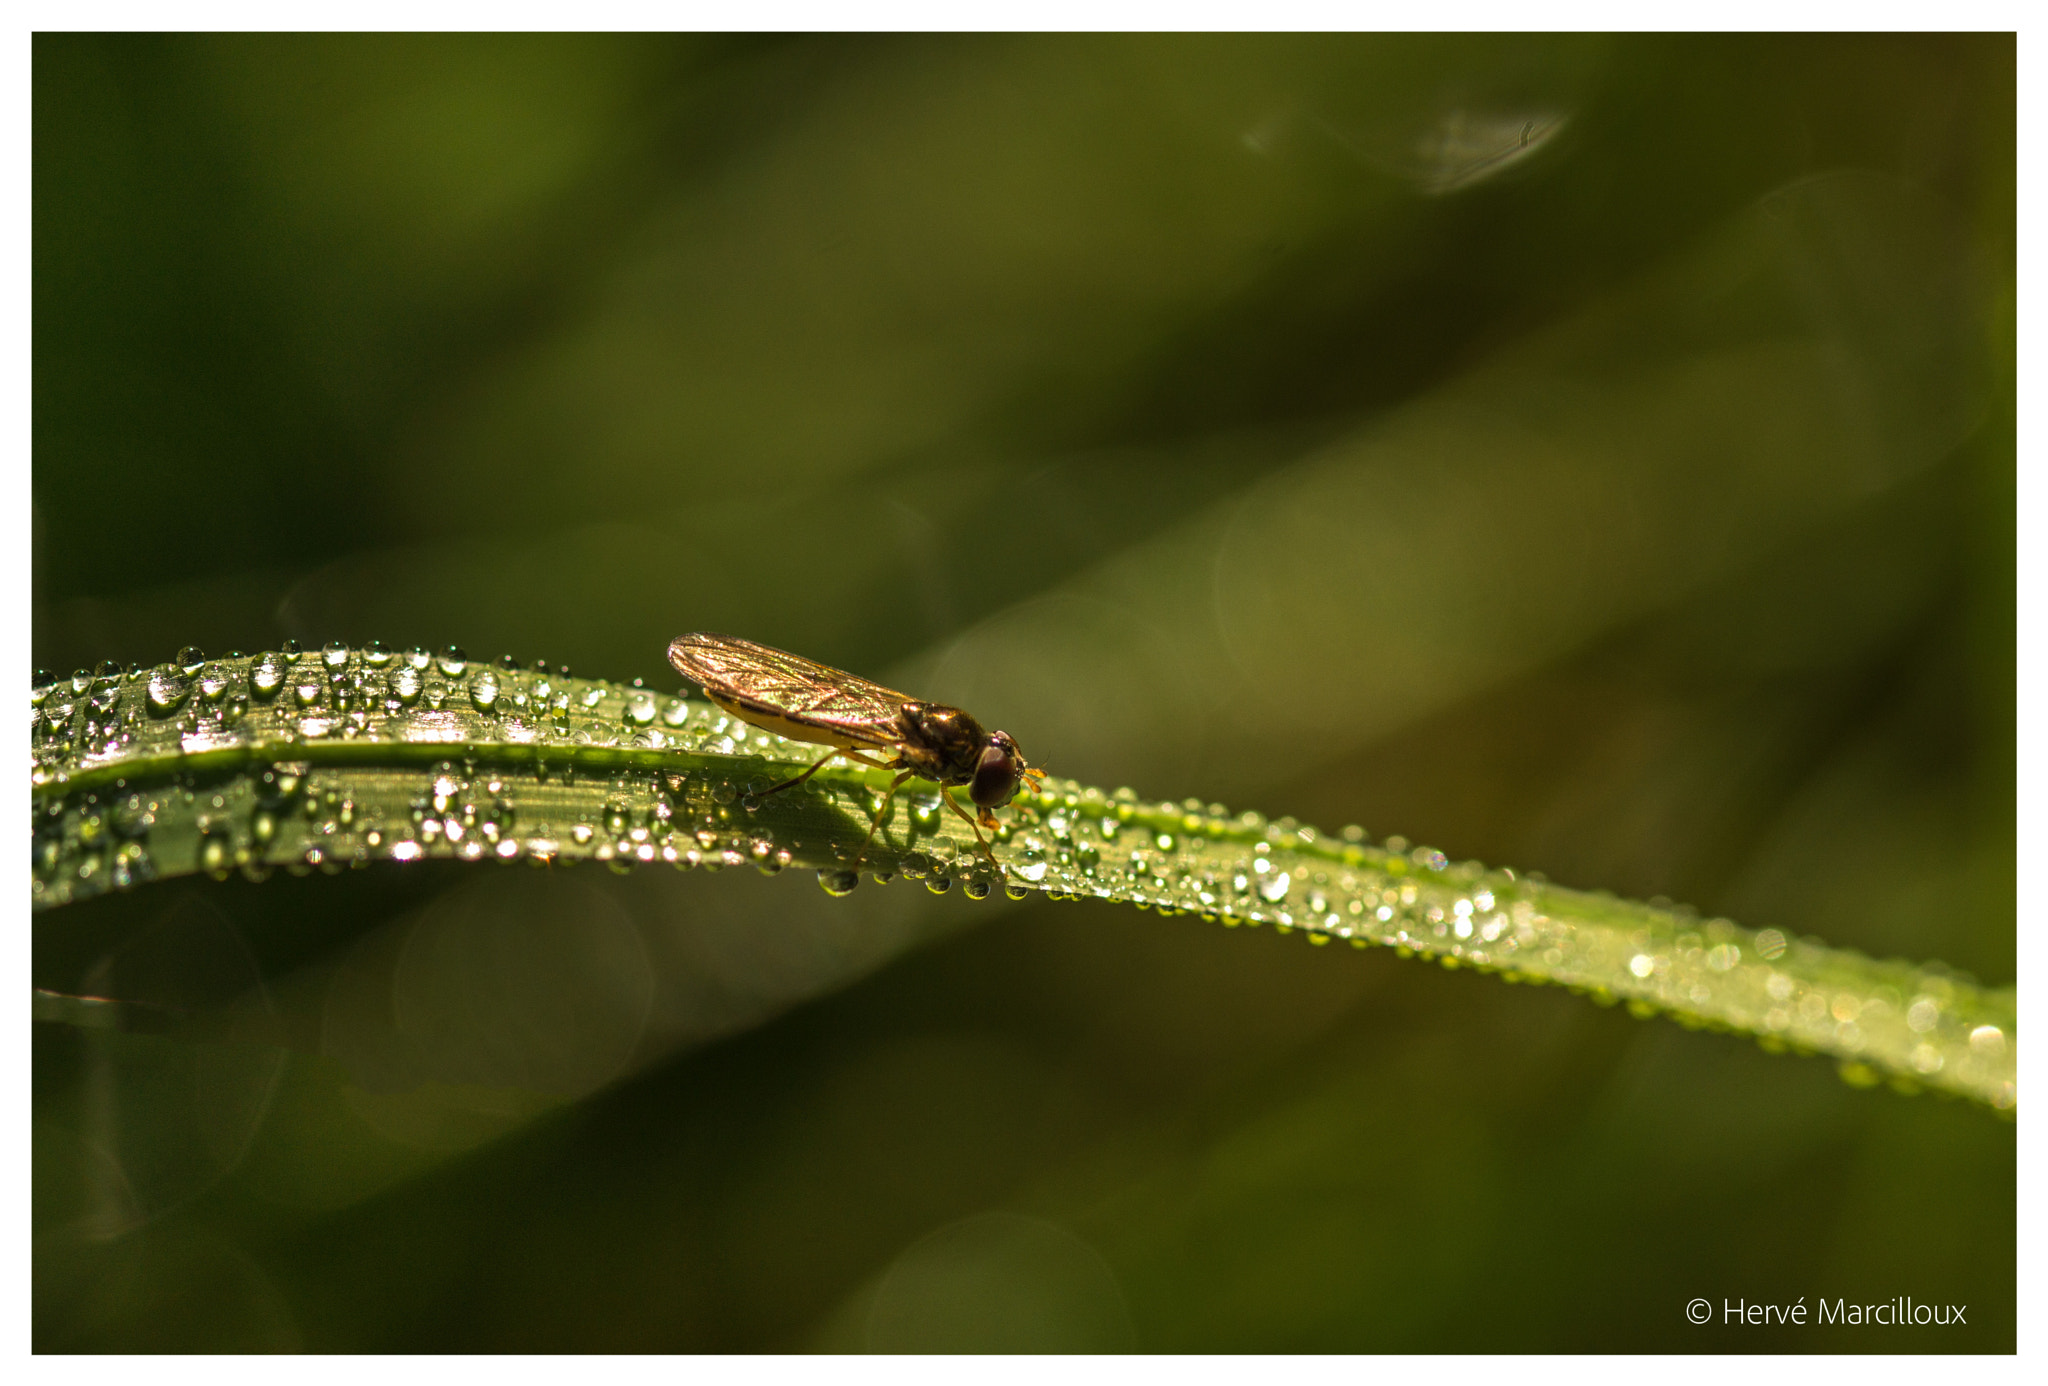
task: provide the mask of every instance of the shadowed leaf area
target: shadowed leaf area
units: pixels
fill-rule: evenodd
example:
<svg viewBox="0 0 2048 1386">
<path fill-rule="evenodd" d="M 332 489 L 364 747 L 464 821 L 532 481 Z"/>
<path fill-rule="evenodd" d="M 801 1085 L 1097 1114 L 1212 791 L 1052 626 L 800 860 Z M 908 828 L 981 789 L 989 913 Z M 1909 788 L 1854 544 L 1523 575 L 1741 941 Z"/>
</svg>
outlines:
<svg viewBox="0 0 2048 1386">
<path fill-rule="evenodd" d="M 2014 46 L 2011 37 L 38 37 L 34 47 L 34 663 L 34 1110 L 35 1346 L 44 1351 L 2011 1351 L 2015 1342 L 2014 1134 L 1963 1070 L 2012 1073 L 2014 952 Z M 850 895 L 817 888 L 865 832 L 880 773 L 845 769 L 751 807 L 795 751 L 729 736 L 662 660 L 684 630 L 731 631 L 970 711 L 1057 778 L 1006 810 L 992 868 L 928 793 L 906 793 Z M 1725 985 L 1756 984 L 1742 1029 L 1841 1060 L 1804 1059 L 1505 977 L 1527 972 L 1716 1025 Z M 1520 931 L 1564 899 L 1609 933 L 1608 987 Z M 1902 1302 L 1968 1309 L 1962 1325 L 1821 1312 Z"/>
</svg>

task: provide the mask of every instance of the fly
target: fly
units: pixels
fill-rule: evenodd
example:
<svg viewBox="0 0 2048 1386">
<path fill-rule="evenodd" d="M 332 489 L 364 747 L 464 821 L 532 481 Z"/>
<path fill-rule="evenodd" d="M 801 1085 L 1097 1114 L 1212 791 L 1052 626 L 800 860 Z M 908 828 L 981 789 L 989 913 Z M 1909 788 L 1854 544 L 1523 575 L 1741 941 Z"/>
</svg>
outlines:
<svg viewBox="0 0 2048 1386">
<path fill-rule="evenodd" d="M 1043 779 L 1044 771 L 1028 766 L 1008 732 L 986 732 L 976 720 L 960 708 L 918 700 L 856 676 L 798 656 L 735 637 L 701 631 L 676 637 L 667 650 L 671 664 L 721 709 L 751 724 L 790 739 L 833 748 L 806 771 L 757 795 L 757 799 L 800 785 L 837 756 L 897 772 L 860 848 L 863 857 L 898 788 L 914 776 L 936 782 L 946 803 L 973 829 L 984 856 L 993 862 L 992 850 L 981 829 L 999 827 L 991 811 L 1009 802 L 1025 776 Z M 953 798 L 952 789 L 964 785 L 979 814 L 971 814 Z"/>
</svg>

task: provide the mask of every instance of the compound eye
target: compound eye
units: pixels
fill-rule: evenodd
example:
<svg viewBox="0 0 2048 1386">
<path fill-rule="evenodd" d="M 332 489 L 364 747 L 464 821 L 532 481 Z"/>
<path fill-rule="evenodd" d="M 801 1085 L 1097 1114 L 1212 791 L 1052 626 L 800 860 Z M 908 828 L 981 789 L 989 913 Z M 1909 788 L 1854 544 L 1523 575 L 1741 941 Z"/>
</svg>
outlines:
<svg viewBox="0 0 2048 1386">
<path fill-rule="evenodd" d="M 1015 792 L 1019 779 L 1017 760 L 1011 748 L 993 741 L 983 751 L 969 785 L 969 796 L 981 808 L 994 808 L 1006 803 Z"/>
</svg>

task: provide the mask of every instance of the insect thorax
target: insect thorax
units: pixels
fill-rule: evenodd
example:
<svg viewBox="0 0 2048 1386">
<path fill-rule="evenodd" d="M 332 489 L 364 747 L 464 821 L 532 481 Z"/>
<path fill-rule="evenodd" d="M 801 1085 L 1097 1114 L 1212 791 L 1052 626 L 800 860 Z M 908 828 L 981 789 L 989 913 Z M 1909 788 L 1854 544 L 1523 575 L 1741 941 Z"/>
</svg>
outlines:
<svg viewBox="0 0 2048 1386">
<path fill-rule="evenodd" d="M 972 716 L 957 708 L 941 704 L 912 702 L 904 704 L 903 723 L 906 734 L 901 752 L 906 763 L 922 775 L 946 785 L 959 785 L 971 780 L 988 735 Z"/>
</svg>

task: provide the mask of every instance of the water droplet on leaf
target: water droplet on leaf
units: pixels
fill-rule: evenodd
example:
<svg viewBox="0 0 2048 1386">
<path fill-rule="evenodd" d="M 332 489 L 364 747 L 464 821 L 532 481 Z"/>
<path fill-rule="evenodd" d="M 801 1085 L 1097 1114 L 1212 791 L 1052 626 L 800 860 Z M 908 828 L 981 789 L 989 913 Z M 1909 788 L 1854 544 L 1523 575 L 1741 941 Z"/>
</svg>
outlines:
<svg viewBox="0 0 2048 1386">
<path fill-rule="evenodd" d="M 268 701 L 277 694 L 286 676 L 286 662 L 275 654 L 266 652 L 253 667 L 250 677 L 251 694 L 260 700 Z"/>
<path fill-rule="evenodd" d="M 151 674 L 147 694 L 148 708 L 153 715 L 161 717 L 172 715 L 185 701 L 193 688 L 193 680 L 189 675 L 171 666 L 161 666 Z"/>
</svg>

